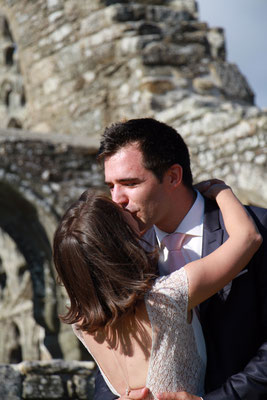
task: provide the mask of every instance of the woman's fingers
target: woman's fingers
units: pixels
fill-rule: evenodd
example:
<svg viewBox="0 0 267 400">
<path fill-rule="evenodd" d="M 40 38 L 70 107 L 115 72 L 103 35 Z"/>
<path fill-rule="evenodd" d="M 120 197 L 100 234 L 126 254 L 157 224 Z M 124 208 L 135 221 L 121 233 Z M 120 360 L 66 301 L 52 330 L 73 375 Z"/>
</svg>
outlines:
<svg viewBox="0 0 267 400">
<path fill-rule="evenodd" d="M 145 387 L 144 388 L 136 389 L 128 389 L 126 394 L 120 397 L 120 399 L 125 400 L 129 399 L 134 400 L 140 400 L 144 399 L 148 396 L 149 392 L 149 389 Z"/>
<path fill-rule="evenodd" d="M 194 185 L 194 188 L 198 190 L 202 193 L 203 193 L 209 189 L 212 185 L 217 184 L 222 184 L 225 182 L 223 181 L 218 179 L 212 178 L 214 179 L 208 179 L 210 180 L 203 181 Z"/>
</svg>

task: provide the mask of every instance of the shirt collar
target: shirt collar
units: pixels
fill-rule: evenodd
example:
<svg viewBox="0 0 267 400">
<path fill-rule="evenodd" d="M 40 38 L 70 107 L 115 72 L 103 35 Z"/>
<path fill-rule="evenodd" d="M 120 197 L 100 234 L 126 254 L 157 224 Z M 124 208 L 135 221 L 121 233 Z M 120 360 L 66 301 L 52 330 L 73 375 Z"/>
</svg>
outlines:
<svg viewBox="0 0 267 400">
<path fill-rule="evenodd" d="M 203 237 L 203 230 L 204 208 L 204 199 L 202 195 L 196 190 L 197 195 L 196 199 L 193 205 L 189 211 L 181 222 L 176 229 L 175 232 L 184 233 L 188 235 L 197 236 Z M 159 245 L 162 240 L 168 233 L 161 230 L 154 225 L 154 228 Z"/>
</svg>

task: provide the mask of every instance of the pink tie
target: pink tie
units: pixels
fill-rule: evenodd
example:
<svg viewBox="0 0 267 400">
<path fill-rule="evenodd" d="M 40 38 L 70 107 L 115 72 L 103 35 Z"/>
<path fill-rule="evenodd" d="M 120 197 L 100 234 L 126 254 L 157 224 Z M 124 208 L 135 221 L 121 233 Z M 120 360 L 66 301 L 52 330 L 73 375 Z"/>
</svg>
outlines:
<svg viewBox="0 0 267 400">
<path fill-rule="evenodd" d="M 163 238 L 162 243 L 167 248 L 169 252 L 168 257 L 164 264 L 167 266 L 166 270 L 169 270 L 169 274 L 170 273 L 181 268 L 182 267 L 186 264 L 185 259 L 181 251 L 183 242 L 186 235 L 187 234 L 181 233 L 179 233 L 175 232 L 174 234 L 168 235 Z"/>
</svg>

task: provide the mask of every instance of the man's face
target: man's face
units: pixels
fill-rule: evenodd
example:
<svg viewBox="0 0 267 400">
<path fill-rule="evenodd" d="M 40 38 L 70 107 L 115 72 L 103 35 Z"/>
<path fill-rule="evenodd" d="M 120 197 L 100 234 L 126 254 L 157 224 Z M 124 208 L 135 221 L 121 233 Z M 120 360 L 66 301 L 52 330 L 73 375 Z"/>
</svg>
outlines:
<svg viewBox="0 0 267 400">
<path fill-rule="evenodd" d="M 160 183 L 156 176 L 150 171 L 143 166 L 143 156 L 136 143 L 132 143 L 120 149 L 113 155 L 107 158 L 104 163 L 105 171 L 105 180 L 110 190 L 113 201 L 129 211 L 138 222 L 141 231 L 149 228 L 155 223 L 160 229 L 161 221 L 164 221 L 168 206 L 167 206 L 168 186 L 165 179 Z"/>
</svg>

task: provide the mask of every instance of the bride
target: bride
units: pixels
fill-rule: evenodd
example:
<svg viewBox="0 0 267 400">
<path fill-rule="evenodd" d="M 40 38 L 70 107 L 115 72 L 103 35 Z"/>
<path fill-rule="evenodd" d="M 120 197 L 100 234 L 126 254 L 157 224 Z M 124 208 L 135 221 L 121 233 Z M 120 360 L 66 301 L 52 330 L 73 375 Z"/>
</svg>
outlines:
<svg viewBox="0 0 267 400">
<path fill-rule="evenodd" d="M 228 186 L 222 183 L 217 183 L 212 185 L 205 195 L 216 200 L 221 210 L 229 237 L 225 243 L 211 254 L 199 260 L 191 262 L 172 274 L 161 278 L 157 278 L 157 251 L 146 251 L 135 221 L 130 214 L 106 197 L 86 192 L 71 206 L 63 217 L 55 234 L 54 241 L 54 260 L 59 279 L 66 289 L 71 302 L 66 315 L 60 317 L 65 323 L 72 324 L 75 333 L 94 358 L 111 390 L 118 396 L 128 395 L 131 390 L 146 387 L 150 390 L 150 398 L 156 398 L 158 392 L 172 392 L 185 391 L 201 396 L 204 392 L 205 365 L 197 350 L 197 342 L 192 325 L 192 310 L 199 304 L 214 294 L 235 277 L 248 262 L 260 246 L 262 239 L 253 222 Z"/>
</svg>

